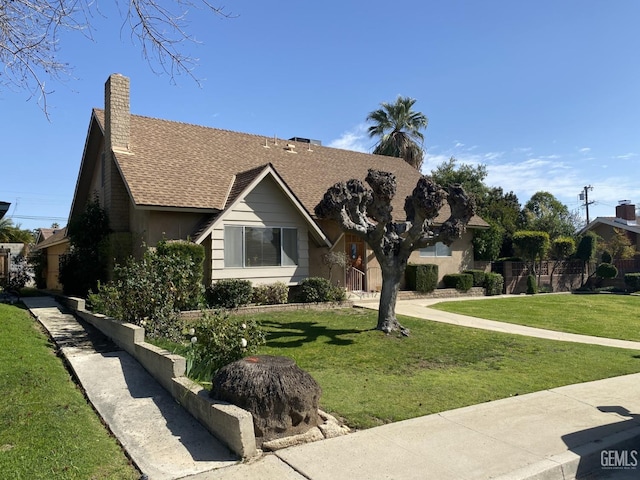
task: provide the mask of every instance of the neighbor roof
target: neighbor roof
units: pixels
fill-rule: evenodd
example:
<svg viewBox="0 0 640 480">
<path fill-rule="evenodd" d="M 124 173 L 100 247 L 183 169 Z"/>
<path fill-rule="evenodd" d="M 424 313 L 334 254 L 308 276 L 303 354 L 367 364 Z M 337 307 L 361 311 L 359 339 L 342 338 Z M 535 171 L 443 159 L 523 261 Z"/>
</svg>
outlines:
<svg viewBox="0 0 640 480">
<path fill-rule="evenodd" d="M 333 148 L 329 147 L 158 119 L 135 115 L 131 115 L 130 153 L 115 152 L 117 163 L 135 205 L 141 207 L 200 209 L 207 211 L 222 211 L 228 205 L 230 198 L 237 194 L 255 171 L 270 163 L 308 212 L 313 216 L 314 208 L 322 198 L 327 188 L 338 182 L 355 178 L 364 181 L 369 168 L 392 172 L 397 176 L 398 190 L 393 206 L 400 217 L 404 218 L 404 200 L 411 192 L 420 176 L 419 172 L 401 159 Z M 104 132 L 104 110 L 94 109 L 94 115 Z M 468 226 L 487 227 L 486 222 L 475 216 Z M 437 221 L 444 221 L 450 214 L 446 204 Z M 245 172 L 246 179 L 240 177 L 239 172 Z"/>
</svg>

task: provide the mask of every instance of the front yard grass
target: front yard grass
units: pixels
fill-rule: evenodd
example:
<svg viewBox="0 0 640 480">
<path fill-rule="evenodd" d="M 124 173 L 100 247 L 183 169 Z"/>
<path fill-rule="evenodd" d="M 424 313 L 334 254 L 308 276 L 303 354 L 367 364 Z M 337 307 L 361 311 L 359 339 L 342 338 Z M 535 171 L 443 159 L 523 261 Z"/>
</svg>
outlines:
<svg viewBox="0 0 640 480">
<path fill-rule="evenodd" d="M 28 313 L 19 307 L 0 304 L 0 390 L 2 397 L 0 404 L 0 471 L 4 479 L 137 479 L 141 475 L 131 464 L 114 438 L 110 435 L 71 378 L 63 363 L 55 354 L 51 344 Z"/>
<path fill-rule="evenodd" d="M 511 298 L 503 298 L 476 300 L 441 302 L 429 308 L 481 318 L 571 333 L 634 341 L 640 341 L 640 296 L 633 295 L 594 294 L 558 295 L 515 296 Z"/>
<path fill-rule="evenodd" d="M 325 311 L 283 312 L 253 315 L 268 332 L 267 343 L 258 353 L 288 356 L 317 380 L 322 387 L 321 408 L 340 417 L 351 427 L 365 428 L 479 403 L 575 383 L 640 372 L 640 352 L 606 347 L 552 341 L 461 327 L 405 317 L 399 318 L 400 322 L 411 330 L 411 337 L 387 336 L 375 330 L 377 312 L 353 309 Z M 549 314 L 556 307 L 549 305 L 545 310 Z"/>
</svg>

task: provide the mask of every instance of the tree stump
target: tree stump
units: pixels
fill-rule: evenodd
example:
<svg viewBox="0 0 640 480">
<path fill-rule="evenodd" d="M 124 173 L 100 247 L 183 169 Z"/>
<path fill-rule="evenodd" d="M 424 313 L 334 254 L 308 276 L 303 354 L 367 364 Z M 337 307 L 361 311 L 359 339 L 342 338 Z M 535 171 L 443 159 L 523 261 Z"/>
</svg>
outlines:
<svg viewBox="0 0 640 480">
<path fill-rule="evenodd" d="M 298 367 L 292 359 L 286 357 L 262 355 L 243 358 L 220 369 L 213 378 L 211 395 L 214 399 L 229 402 L 247 410 L 252 413 L 256 440 L 259 447 L 266 441 L 306 432 L 322 423 L 318 410 L 321 388 L 309 374 Z"/>
</svg>

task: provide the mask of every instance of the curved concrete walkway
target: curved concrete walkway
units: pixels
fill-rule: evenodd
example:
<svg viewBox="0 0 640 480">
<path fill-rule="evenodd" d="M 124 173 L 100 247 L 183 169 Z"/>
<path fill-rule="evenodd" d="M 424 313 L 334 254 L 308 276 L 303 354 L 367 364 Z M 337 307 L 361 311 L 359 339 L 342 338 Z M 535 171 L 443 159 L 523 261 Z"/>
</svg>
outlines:
<svg viewBox="0 0 640 480">
<path fill-rule="evenodd" d="M 490 301 L 495 298 L 518 298 L 516 297 L 503 295 L 494 297 L 461 297 L 446 299 L 430 299 L 398 300 L 396 307 L 396 314 L 468 327 L 553 340 L 599 345 L 636 350 L 640 350 L 640 342 L 568 333 L 484 319 L 437 310 L 428 306 L 445 301 L 478 300 L 485 300 Z M 355 307 L 378 310 L 378 301 L 365 301 L 354 302 Z"/>
</svg>

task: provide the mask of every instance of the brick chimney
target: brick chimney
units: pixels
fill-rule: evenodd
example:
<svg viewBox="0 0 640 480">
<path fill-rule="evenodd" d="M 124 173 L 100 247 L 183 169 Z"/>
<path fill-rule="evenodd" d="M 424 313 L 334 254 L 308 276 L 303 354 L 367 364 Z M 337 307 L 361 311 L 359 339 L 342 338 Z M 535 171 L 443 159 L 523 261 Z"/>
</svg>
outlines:
<svg viewBox="0 0 640 480">
<path fill-rule="evenodd" d="M 635 205 L 630 203 L 627 201 L 621 201 L 617 207 L 616 205 L 616 220 L 621 220 L 620 223 L 624 223 L 628 224 L 633 223 L 635 224 L 636 220 Z"/>
<path fill-rule="evenodd" d="M 105 137 L 107 151 L 111 150 L 128 152 L 130 147 L 130 85 L 129 78 L 119 74 L 112 74 L 105 84 Z"/>
</svg>

